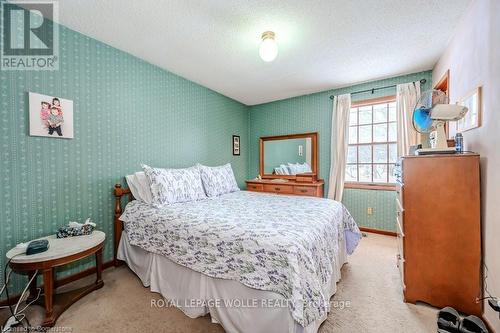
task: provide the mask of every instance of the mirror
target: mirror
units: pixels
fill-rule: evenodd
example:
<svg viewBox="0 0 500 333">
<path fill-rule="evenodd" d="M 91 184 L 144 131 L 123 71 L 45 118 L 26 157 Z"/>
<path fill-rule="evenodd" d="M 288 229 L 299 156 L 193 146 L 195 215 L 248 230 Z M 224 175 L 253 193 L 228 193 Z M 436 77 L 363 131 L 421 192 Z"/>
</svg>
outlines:
<svg viewBox="0 0 500 333">
<path fill-rule="evenodd" d="M 317 174 L 317 133 L 306 133 L 302 134 L 297 134 L 280 136 L 264 137 L 260 137 L 260 173 L 263 178 L 286 178 L 293 179 L 298 174 Z"/>
<path fill-rule="evenodd" d="M 311 138 L 298 138 L 294 139 L 273 140 L 264 142 L 264 147 L 265 151 L 264 158 L 264 174 L 289 175 L 295 175 L 298 173 L 308 173 L 312 172 L 311 165 Z"/>
</svg>

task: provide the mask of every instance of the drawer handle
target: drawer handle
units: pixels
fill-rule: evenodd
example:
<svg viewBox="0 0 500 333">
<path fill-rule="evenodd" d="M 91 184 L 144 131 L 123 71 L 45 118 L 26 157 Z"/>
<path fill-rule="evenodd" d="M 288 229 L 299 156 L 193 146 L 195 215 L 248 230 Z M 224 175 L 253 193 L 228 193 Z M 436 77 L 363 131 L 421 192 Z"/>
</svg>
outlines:
<svg viewBox="0 0 500 333">
<path fill-rule="evenodd" d="M 278 187 L 275 187 L 274 189 L 275 191 L 279 191 L 282 189 Z"/>
<path fill-rule="evenodd" d="M 301 189 L 300 192 L 302 193 L 306 193 L 309 192 L 305 189 Z"/>
</svg>

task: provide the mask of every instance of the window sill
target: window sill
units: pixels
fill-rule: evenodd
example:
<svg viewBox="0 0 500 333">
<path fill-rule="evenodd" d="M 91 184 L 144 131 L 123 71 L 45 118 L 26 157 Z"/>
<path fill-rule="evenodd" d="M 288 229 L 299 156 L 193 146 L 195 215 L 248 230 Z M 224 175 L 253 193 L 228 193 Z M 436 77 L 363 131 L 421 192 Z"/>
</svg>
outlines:
<svg viewBox="0 0 500 333">
<path fill-rule="evenodd" d="M 374 190 L 378 190 L 395 191 L 396 189 L 396 185 L 394 184 L 387 184 L 367 183 L 359 183 L 347 182 L 344 184 L 344 188 L 351 189 L 359 189 Z"/>
</svg>

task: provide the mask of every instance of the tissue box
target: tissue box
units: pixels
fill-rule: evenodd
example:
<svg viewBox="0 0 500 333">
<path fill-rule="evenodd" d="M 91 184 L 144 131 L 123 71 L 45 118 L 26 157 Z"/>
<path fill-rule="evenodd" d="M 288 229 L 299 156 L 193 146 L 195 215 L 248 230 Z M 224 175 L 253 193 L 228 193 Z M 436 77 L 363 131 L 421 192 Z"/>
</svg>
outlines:
<svg viewBox="0 0 500 333">
<path fill-rule="evenodd" d="M 95 227 L 90 224 L 85 224 L 80 227 L 71 227 L 67 226 L 61 227 L 58 230 L 57 234 L 57 238 L 63 238 L 77 236 L 88 235 L 92 233 Z"/>
</svg>

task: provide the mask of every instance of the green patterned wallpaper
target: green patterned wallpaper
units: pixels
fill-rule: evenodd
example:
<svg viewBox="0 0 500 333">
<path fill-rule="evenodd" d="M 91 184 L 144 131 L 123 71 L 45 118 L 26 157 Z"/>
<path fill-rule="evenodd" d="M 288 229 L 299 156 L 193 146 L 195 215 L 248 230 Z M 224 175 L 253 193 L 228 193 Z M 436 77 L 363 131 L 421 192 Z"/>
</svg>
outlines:
<svg viewBox="0 0 500 333">
<path fill-rule="evenodd" d="M 280 135 L 309 132 L 319 132 L 319 175 L 328 183 L 330 164 L 330 145 L 332 102 L 328 97 L 333 94 L 335 95 L 419 80 L 423 78 L 428 80 L 422 88 L 424 90 L 431 88 L 431 70 L 352 86 L 283 100 L 250 107 L 249 126 L 249 139 L 248 178 L 254 178 L 259 172 L 259 148 L 258 141 L 260 136 Z M 364 191 L 356 190 L 348 190 L 344 202 L 348 209 L 353 211 L 359 225 L 369 227 L 386 230 L 393 230 L 395 221 L 395 209 L 391 195 L 383 191 L 368 190 Z M 395 87 L 377 91 L 373 94 L 367 93 L 353 95 L 353 101 L 391 95 L 395 95 Z M 369 217 L 366 213 L 367 203 L 373 204 L 374 214 Z M 325 194 L 328 190 L 326 185 Z"/>
<path fill-rule="evenodd" d="M 0 184 L 2 190 L 0 205 L 0 282 L 2 278 L 6 251 L 18 243 L 55 232 L 57 228 L 71 220 L 81 221 L 90 216 L 108 236 L 105 251 L 105 260 L 112 259 L 112 211 L 113 205 L 112 186 L 127 174 L 139 170 L 139 164 L 144 162 L 155 166 L 184 167 L 198 162 L 213 165 L 231 162 L 240 187 L 247 177 L 254 177 L 258 172 L 258 140 L 259 136 L 319 131 L 320 163 L 320 177 L 327 179 L 329 168 L 329 149 L 331 113 L 331 102 L 328 95 L 426 78 L 430 81 L 430 72 L 421 73 L 249 107 L 152 65 L 100 42 L 61 26 L 60 31 L 60 69 L 56 71 L 0 71 L 1 101 L 1 124 L 0 162 L 2 173 Z M 74 100 L 75 138 L 71 140 L 28 136 L 28 91 Z M 393 226 L 388 222 L 393 211 L 391 192 L 347 190 L 344 201 L 360 225 L 390 230 Z M 91 266 L 92 262 L 88 260 L 62 268 L 58 275 L 64 276 Z M 242 156 L 231 156 L 231 141 L 233 133 L 241 136 Z M 360 99 L 395 93 L 389 90 L 373 95 L 356 95 Z M 366 219 L 365 204 L 374 206 L 374 215 Z M 13 290 L 19 290 L 21 279 L 15 279 Z"/>
<path fill-rule="evenodd" d="M 107 235 L 105 260 L 112 259 L 113 186 L 126 175 L 140 169 L 140 163 L 169 167 L 186 167 L 198 162 L 210 165 L 232 163 L 239 185 L 243 187 L 247 174 L 248 107 L 208 89 L 186 80 L 109 46 L 61 26 L 60 33 L 60 71 L 0 71 L 1 101 L 0 142 L 0 161 L 2 174 L 0 178 L 0 265 L 3 271 L 5 252 L 18 243 L 55 232 L 57 228 L 71 220 L 81 221 L 90 216 Z M 74 100 L 74 116 L 75 138 L 71 140 L 28 136 L 28 91 Z M 232 134 L 241 135 L 242 156 L 232 156 Z M 64 269 L 59 275 L 69 274 L 92 265 L 88 261 L 85 265 L 76 264 Z M 16 291 L 20 285 L 20 280 L 16 280 Z"/>
<path fill-rule="evenodd" d="M 349 189 L 345 189 L 342 201 L 357 222 L 364 227 L 396 232 L 395 214 L 396 216 L 396 192 L 394 191 L 371 190 Z M 372 206 L 373 210 L 372 216 L 367 214 L 367 208 Z"/>
</svg>

